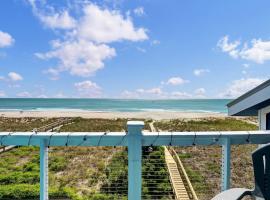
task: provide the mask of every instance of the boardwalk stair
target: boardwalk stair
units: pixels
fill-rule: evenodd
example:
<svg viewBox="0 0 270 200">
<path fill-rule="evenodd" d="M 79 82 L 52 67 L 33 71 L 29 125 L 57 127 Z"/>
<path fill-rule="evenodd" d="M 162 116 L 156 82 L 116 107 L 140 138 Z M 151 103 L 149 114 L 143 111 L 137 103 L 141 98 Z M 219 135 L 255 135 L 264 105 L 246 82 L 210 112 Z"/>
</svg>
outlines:
<svg viewBox="0 0 270 200">
<path fill-rule="evenodd" d="M 170 176 L 171 183 L 173 187 L 174 192 L 177 200 L 190 200 L 188 193 L 185 186 L 178 169 L 177 164 L 167 148 L 168 147 L 164 147 L 165 159 L 166 163 Z"/>
</svg>

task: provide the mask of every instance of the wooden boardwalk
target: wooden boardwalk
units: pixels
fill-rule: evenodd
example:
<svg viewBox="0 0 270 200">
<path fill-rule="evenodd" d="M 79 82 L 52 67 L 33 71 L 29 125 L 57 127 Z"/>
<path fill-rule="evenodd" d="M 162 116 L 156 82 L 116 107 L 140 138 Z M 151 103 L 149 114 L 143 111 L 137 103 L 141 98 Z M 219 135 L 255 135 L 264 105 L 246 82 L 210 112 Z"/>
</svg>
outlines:
<svg viewBox="0 0 270 200">
<path fill-rule="evenodd" d="M 170 175 L 170 180 L 177 200 L 190 200 L 187 190 L 180 173 L 176 162 L 170 152 L 167 147 L 164 146 L 165 161 Z M 156 131 L 156 129 L 153 124 L 153 122 L 149 124 L 150 126 L 151 131 Z"/>
<path fill-rule="evenodd" d="M 180 174 L 178 169 L 177 164 L 175 161 L 167 148 L 168 147 L 164 147 L 165 159 L 170 176 L 172 186 L 177 200 L 190 200 L 188 193 L 186 189 L 183 181 Z"/>
</svg>

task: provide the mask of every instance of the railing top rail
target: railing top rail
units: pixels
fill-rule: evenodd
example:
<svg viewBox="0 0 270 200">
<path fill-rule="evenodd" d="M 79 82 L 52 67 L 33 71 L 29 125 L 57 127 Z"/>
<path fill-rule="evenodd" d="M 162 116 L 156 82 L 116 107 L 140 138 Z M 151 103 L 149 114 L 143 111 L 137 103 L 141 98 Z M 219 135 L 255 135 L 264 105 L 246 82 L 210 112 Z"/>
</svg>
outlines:
<svg viewBox="0 0 270 200">
<path fill-rule="evenodd" d="M 154 132 L 142 131 L 142 135 L 145 136 L 166 136 L 170 135 L 179 136 L 195 136 L 193 135 L 202 136 L 220 136 L 218 135 L 226 136 L 247 135 L 261 135 L 270 134 L 270 130 L 259 130 L 255 131 L 192 131 L 186 132 L 188 131 L 178 132 L 170 132 L 166 131 Z M 39 132 L 30 131 L 26 132 L 0 132 L 0 137 L 5 135 L 6 136 L 30 136 L 34 134 L 34 135 L 39 136 L 52 136 L 50 135 L 59 136 L 86 136 L 84 135 L 91 136 L 105 135 L 120 136 L 125 135 L 128 133 L 126 132 L 110 132 L 106 131 L 100 132 Z"/>
<path fill-rule="evenodd" d="M 31 145 L 39 145 L 41 140 L 46 140 L 49 146 L 127 146 L 127 138 L 129 135 L 125 132 L 51 132 L 0 132 L 0 146 L 5 145 L 20 145 L 24 146 Z M 141 138 L 143 146 L 158 146 L 165 145 L 180 146 L 203 145 L 223 145 L 225 140 L 229 139 L 231 144 L 262 144 L 270 142 L 270 131 L 212 131 L 210 132 L 142 132 Z"/>
</svg>

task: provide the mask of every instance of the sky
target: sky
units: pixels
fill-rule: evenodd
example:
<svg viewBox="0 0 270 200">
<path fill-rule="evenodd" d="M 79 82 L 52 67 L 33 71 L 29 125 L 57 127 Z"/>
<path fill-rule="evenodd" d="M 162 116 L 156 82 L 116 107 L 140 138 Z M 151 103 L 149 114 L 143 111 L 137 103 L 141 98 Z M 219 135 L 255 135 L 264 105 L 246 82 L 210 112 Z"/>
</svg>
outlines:
<svg viewBox="0 0 270 200">
<path fill-rule="evenodd" d="M 172 0 L 168 1 L 160 0 L 106 0 L 102 1 L 72 0 L 1 0 L 0 5 L 0 97 L 63 98 L 111 98 L 176 99 L 199 98 L 235 98 L 268 79 L 270 74 L 270 1 L 266 0 L 253 1 L 249 0 L 226 0 L 218 1 Z"/>
</svg>

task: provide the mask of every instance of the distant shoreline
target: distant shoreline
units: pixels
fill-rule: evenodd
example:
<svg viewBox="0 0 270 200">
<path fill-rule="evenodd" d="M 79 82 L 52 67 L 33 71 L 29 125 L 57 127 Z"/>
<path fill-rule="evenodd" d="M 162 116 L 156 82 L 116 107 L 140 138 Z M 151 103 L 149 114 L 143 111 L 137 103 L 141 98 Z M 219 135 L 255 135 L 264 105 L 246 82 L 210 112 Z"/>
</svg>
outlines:
<svg viewBox="0 0 270 200">
<path fill-rule="evenodd" d="M 97 111 L 99 112 L 93 111 L 80 111 L 70 110 L 66 111 L 62 110 L 54 110 L 32 111 L 19 111 L 0 111 L 0 116 L 3 117 L 17 118 L 26 117 L 42 118 L 43 117 L 49 118 L 68 117 L 97 118 L 112 119 L 117 118 L 132 118 L 151 119 L 158 120 L 184 118 L 182 119 L 204 118 L 214 117 L 217 118 L 223 118 L 229 116 L 225 113 L 203 112 L 188 112 L 166 111 L 161 111 L 127 112 L 115 112 Z"/>
</svg>

